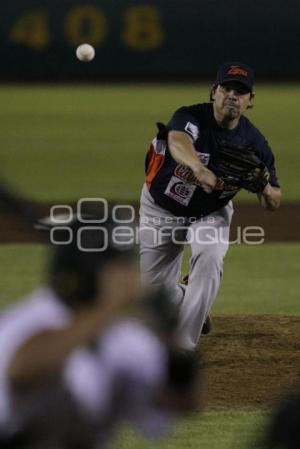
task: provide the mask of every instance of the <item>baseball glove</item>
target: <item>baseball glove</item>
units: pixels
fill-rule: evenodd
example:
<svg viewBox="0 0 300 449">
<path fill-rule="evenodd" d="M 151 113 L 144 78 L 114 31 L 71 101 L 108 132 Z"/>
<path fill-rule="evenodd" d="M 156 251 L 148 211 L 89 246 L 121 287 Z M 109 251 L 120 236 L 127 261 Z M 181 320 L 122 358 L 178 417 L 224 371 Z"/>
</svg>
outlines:
<svg viewBox="0 0 300 449">
<path fill-rule="evenodd" d="M 219 142 L 213 169 L 217 177 L 223 181 L 225 185 L 241 188 L 254 193 L 261 193 L 267 184 L 269 179 L 269 173 L 265 165 L 255 153 L 252 147 L 246 147 L 233 145 L 225 141 Z"/>
</svg>

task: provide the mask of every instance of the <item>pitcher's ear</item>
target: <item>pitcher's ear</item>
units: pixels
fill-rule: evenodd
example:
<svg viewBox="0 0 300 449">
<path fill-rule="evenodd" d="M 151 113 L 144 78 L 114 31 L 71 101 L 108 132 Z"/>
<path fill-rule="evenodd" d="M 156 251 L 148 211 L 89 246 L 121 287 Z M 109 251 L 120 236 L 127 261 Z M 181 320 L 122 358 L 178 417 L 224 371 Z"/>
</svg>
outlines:
<svg viewBox="0 0 300 449">
<path fill-rule="evenodd" d="M 210 91 L 210 102 L 213 102 L 215 99 L 215 94 L 217 87 L 217 85 L 213 85 Z"/>
</svg>

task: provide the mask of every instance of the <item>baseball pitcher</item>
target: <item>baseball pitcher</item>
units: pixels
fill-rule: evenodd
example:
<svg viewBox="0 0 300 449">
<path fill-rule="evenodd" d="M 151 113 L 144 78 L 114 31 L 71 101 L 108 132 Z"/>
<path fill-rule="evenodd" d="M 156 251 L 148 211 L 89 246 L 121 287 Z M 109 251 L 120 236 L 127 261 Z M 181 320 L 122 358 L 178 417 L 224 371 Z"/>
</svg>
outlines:
<svg viewBox="0 0 300 449">
<path fill-rule="evenodd" d="M 220 285 L 224 257 L 228 248 L 230 225 L 233 212 L 232 199 L 242 188 L 256 194 L 263 207 L 273 211 L 279 207 L 281 196 L 280 186 L 277 178 L 273 153 L 264 136 L 243 114 L 247 108 L 251 108 L 254 98 L 254 74 L 252 69 L 244 63 L 232 62 L 221 65 L 210 93 L 210 102 L 181 107 L 176 111 L 167 125 L 158 123 L 158 132 L 151 145 L 146 158 L 146 177 L 141 196 L 140 219 L 140 262 L 142 279 L 153 284 L 166 284 L 173 292 L 173 299 L 180 311 L 179 337 L 181 346 L 188 350 L 194 350 Z M 188 285 L 178 284 L 184 245 L 186 241 L 191 245 L 191 254 Z"/>
</svg>

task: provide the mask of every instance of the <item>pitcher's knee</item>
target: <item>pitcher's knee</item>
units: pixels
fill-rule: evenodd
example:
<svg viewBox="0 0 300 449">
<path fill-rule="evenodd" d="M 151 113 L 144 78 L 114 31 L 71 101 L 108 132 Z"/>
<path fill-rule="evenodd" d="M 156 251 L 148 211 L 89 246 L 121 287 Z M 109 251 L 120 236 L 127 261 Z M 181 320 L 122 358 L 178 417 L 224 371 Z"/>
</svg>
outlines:
<svg viewBox="0 0 300 449">
<path fill-rule="evenodd" d="M 223 256 L 217 250 L 211 249 L 199 253 L 192 256 L 190 262 L 191 269 L 199 271 L 200 273 L 215 272 L 215 271 L 220 272 L 222 271 L 223 263 Z"/>
</svg>

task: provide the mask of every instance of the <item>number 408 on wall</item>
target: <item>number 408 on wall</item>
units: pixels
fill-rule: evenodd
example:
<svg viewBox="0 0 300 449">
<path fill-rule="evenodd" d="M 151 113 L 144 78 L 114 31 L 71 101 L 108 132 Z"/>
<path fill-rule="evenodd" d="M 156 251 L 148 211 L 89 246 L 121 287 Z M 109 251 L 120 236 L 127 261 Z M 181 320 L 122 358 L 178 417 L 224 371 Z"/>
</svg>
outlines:
<svg viewBox="0 0 300 449">
<path fill-rule="evenodd" d="M 120 15 L 120 40 L 123 45 L 137 51 L 145 51 L 158 48 L 162 45 L 164 38 L 164 33 L 162 25 L 161 14 L 158 8 L 152 5 L 145 4 L 129 7 Z M 104 12 L 98 7 L 94 5 L 77 5 L 68 11 L 63 20 L 62 29 L 64 39 L 66 43 L 72 46 L 76 46 L 83 42 L 87 42 L 96 47 L 103 45 L 109 40 L 110 34 L 110 24 L 108 19 Z M 53 34 L 50 25 L 51 19 L 50 12 L 42 10 L 34 10 L 19 17 L 13 25 L 10 31 L 9 38 L 11 42 L 29 47 L 38 51 L 42 51 L 53 42 Z"/>
</svg>

